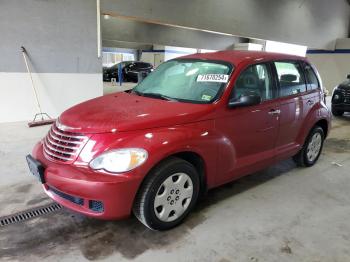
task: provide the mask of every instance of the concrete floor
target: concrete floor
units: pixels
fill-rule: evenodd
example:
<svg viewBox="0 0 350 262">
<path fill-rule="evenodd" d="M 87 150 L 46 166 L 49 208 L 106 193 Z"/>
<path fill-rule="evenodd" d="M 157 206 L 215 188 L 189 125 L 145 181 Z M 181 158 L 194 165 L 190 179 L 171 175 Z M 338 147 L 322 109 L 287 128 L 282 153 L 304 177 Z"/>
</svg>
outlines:
<svg viewBox="0 0 350 262">
<path fill-rule="evenodd" d="M 0 227 L 0 261 L 84 261 L 88 260 L 111 261 L 214 261 L 222 262 L 233 261 L 299 261 L 350 261 L 350 115 L 340 118 L 334 119 L 332 132 L 325 144 L 324 150 L 317 164 L 311 168 L 297 168 L 291 160 L 284 161 L 274 166 L 217 189 L 210 191 L 208 195 L 197 207 L 184 224 L 173 230 L 165 232 L 153 232 L 143 226 L 133 217 L 123 221 L 100 221 L 87 218 L 63 209 L 55 213 L 10 226 Z M 0 215 L 6 215 L 50 202 L 35 179 L 28 173 L 24 158 L 35 142 L 47 132 L 48 127 L 27 128 L 24 123 L 0 124 Z"/>
</svg>

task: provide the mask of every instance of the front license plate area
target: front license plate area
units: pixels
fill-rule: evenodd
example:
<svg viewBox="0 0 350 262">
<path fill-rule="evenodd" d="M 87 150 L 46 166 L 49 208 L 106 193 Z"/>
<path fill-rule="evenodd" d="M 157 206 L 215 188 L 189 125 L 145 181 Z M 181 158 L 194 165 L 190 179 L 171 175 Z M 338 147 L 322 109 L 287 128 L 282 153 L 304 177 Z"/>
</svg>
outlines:
<svg viewBox="0 0 350 262">
<path fill-rule="evenodd" d="M 43 185 L 45 182 L 44 175 L 44 171 L 45 169 L 39 161 L 35 159 L 30 155 L 27 155 L 26 158 L 27 163 L 30 171 L 32 174 L 33 175 L 38 178 L 38 179 Z"/>
</svg>

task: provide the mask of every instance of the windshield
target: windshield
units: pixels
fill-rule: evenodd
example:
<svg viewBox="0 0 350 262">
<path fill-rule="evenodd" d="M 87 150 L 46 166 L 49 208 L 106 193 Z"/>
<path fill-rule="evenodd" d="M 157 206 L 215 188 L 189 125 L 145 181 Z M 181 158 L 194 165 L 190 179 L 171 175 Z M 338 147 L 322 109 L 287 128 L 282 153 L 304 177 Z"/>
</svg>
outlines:
<svg viewBox="0 0 350 262">
<path fill-rule="evenodd" d="M 219 62 L 199 60 L 172 60 L 162 64 L 133 89 L 134 93 L 143 96 L 148 96 L 156 98 L 181 101 L 181 102 L 204 103 L 211 103 L 219 98 L 228 80 L 232 70 L 232 66 L 223 62 Z"/>
</svg>

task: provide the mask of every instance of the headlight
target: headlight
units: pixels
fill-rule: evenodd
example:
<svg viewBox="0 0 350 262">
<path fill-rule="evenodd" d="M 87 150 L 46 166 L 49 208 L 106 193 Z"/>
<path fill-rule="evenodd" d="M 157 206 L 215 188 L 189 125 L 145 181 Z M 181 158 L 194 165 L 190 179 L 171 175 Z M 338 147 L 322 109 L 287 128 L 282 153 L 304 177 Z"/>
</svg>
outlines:
<svg viewBox="0 0 350 262">
<path fill-rule="evenodd" d="M 121 149 L 111 150 L 101 154 L 90 162 L 90 167 L 95 170 L 105 170 L 109 172 L 116 173 L 126 172 L 131 170 L 141 165 L 147 160 L 148 154 L 146 150 L 139 148 L 127 148 Z"/>
</svg>

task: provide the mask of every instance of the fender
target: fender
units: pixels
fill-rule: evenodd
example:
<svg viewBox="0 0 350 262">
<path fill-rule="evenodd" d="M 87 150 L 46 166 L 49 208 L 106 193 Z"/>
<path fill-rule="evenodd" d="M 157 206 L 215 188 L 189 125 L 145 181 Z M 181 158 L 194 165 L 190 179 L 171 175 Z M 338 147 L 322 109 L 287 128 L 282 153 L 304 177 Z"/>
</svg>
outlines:
<svg viewBox="0 0 350 262">
<path fill-rule="evenodd" d="M 212 187 L 215 183 L 215 174 L 217 167 L 218 145 L 217 138 L 214 132 L 214 120 L 208 120 L 185 125 L 144 130 L 129 132 L 124 132 L 105 134 L 96 134 L 92 136 L 76 160 L 75 165 L 81 165 L 84 163 L 88 163 L 93 159 L 102 153 L 110 150 L 122 148 L 142 148 L 146 150 L 151 157 L 142 165 L 142 172 L 137 168 L 129 172 L 121 174 L 124 176 L 138 176 L 142 181 L 150 170 L 160 162 L 170 156 L 183 152 L 192 152 L 197 154 L 203 159 L 207 187 Z"/>
<path fill-rule="evenodd" d="M 326 132 L 328 135 L 331 126 L 330 121 L 331 115 L 330 117 L 330 112 L 324 102 L 321 99 L 320 103 L 315 103 L 314 107 L 310 110 L 308 114 L 304 119 L 302 124 L 302 128 L 301 128 L 297 137 L 297 141 L 296 141 L 300 146 L 301 147 L 303 146 L 308 135 L 311 130 L 315 125 L 315 124 L 321 120 L 323 120 L 327 121 L 327 132 Z"/>
</svg>

